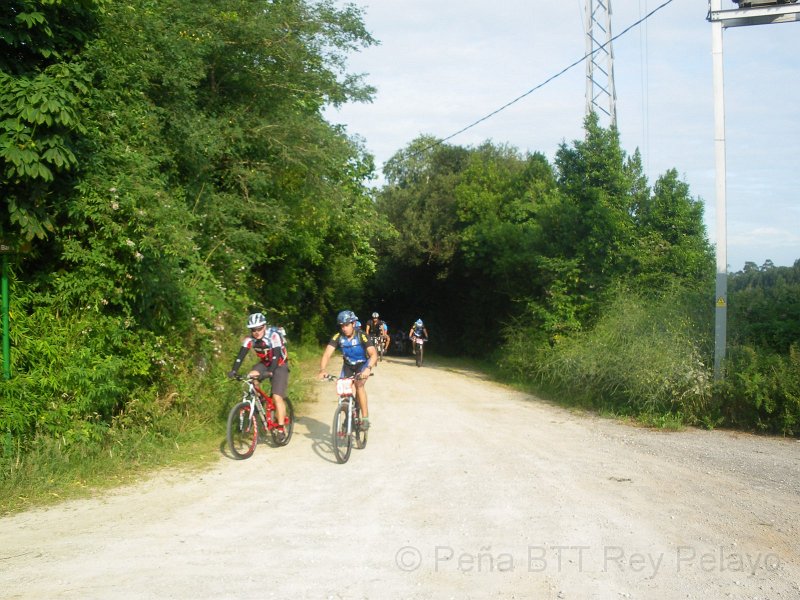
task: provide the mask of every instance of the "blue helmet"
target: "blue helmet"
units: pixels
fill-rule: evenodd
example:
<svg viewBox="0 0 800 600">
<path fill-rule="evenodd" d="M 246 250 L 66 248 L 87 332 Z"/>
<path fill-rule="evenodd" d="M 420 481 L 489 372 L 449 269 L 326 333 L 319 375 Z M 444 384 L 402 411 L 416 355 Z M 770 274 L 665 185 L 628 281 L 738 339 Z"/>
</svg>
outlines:
<svg viewBox="0 0 800 600">
<path fill-rule="evenodd" d="M 423 327 L 424 325 L 422 320 L 421 319 L 417 319 L 414 324 L 417 327 Z"/>
<path fill-rule="evenodd" d="M 350 323 L 354 323 L 358 320 L 356 316 L 353 311 L 347 310 L 343 310 L 338 314 L 337 319 L 338 324 L 341 325 Z"/>
</svg>

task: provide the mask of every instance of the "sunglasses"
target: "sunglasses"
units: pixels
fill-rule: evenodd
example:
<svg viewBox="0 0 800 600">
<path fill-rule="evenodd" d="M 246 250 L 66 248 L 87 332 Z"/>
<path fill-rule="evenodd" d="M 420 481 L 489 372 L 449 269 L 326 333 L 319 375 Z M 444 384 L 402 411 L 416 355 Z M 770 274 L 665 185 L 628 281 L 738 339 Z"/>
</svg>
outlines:
<svg viewBox="0 0 800 600">
<path fill-rule="evenodd" d="M 261 326 L 259 327 L 250 329 L 251 333 L 257 333 L 261 331 L 265 330 L 266 326 Z"/>
</svg>

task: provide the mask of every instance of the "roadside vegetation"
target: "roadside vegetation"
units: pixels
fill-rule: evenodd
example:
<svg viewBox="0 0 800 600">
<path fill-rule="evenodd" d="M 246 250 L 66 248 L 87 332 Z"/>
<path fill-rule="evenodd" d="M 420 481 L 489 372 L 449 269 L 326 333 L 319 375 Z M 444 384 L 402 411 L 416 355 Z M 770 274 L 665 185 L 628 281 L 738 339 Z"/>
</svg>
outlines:
<svg viewBox="0 0 800 600">
<path fill-rule="evenodd" d="M 359 140 L 323 118 L 324 107 L 371 99 L 374 91 L 364 78 L 346 71 L 347 55 L 376 43 L 364 26 L 361 9 L 324 0 L 289 0 L 284 2 L 144 0 L 83 0 L 66 3 L 38 0 L 12 0 L 0 17 L 0 241 L 14 249 L 9 258 L 11 377 L 0 386 L 0 490 L 6 511 L 78 494 L 106 483 L 126 482 L 156 466 L 209 461 L 218 455 L 226 411 L 238 390 L 224 379 L 249 311 L 260 310 L 289 333 L 291 349 L 316 348 L 333 331 L 336 311 L 349 307 L 363 317 L 375 310 L 401 331 L 421 316 L 432 335 L 431 348 L 444 355 L 479 357 L 509 380 L 536 387 L 552 399 L 662 426 L 692 424 L 791 435 L 800 433 L 800 266 L 748 265 L 730 278 L 730 348 L 724 383 L 712 382 L 713 254 L 703 224 L 703 205 L 672 168 L 650 183 L 644 175 L 640 155 L 622 150 L 616 131 L 603 129 L 592 114 L 585 120 L 585 138 L 560 145 L 553 160 L 490 141 L 473 148 L 447 144 L 426 135 L 412 141 L 385 165 L 386 186 L 373 191 L 374 162 Z M 295 401 L 306 392 L 293 386 Z"/>
</svg>

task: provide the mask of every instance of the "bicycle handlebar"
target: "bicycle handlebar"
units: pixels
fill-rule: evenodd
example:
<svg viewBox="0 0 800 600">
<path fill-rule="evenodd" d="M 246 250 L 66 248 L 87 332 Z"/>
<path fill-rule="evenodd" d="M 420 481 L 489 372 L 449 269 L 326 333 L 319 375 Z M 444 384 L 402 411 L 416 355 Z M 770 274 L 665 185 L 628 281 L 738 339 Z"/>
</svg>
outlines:
<svg viewBox="0 0 800 600">
<path fill-rule="evenodd" d="M 338 381 L 340 378 L 334 375 L 328 374 L 326 374 L 323 378 L 324 380 L 329 381 Z M 340 379 L 342 379 L 360 380 L 367 379 L 362 377 L 350 376 L 351 377 L 346 377 Z"/>
</svg>

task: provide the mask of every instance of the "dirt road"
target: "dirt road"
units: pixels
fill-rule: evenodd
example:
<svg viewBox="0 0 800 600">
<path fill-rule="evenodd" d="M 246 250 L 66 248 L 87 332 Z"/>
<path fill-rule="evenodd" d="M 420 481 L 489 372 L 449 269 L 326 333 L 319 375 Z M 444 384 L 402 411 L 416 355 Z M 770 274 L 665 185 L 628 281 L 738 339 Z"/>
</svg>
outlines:
<svg viewBox="0 0 800 600">
<path fill-rule="evenodd" d="M 95 498 L 0 519 L 0 598 L 269 598 L 350 599 L 498 598 L 509 599 L 729 598 L 800 599 L 800 442 L 715 431 L 657 432 L 570 413 L 471 374 L 429 366 L 418 369 L 408 360 L 388 357 L 369 382 L 372 428 L 367 448 L 354 451 L 348 464 L 336 465 L 328 440 L 333 407 L 334 384 L 320 383 L 320 401 L 300 407 L 294 440 L 284 449 L 260 445 L 252 459 L 238 462 L 225 457 L 203 474 L 161 473 L 146 483 Z"/>
</svg>

